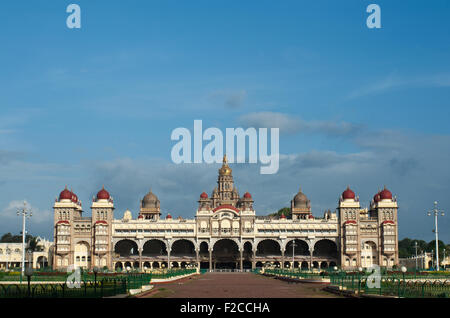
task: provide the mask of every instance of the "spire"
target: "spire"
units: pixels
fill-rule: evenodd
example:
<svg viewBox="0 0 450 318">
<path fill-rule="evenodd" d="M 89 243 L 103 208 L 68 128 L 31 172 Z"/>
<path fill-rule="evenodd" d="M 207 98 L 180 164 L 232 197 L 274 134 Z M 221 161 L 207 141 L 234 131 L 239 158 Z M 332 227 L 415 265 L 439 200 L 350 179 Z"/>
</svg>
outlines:
<svg viewBox="0 0 450 318">
<path fill-rule="evenodd" d="M 223 163 L 224 165 L 228 164 L 227 157 L 226 153 L 223 158 Z"/>
</svg>

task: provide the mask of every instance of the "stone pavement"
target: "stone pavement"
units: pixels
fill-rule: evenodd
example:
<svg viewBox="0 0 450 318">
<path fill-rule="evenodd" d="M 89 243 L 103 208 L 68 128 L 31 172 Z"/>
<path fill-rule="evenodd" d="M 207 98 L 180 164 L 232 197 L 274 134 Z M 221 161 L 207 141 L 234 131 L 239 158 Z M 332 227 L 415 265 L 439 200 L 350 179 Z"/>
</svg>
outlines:
<svg viewBox="0 0 450 318">
<path fill-rule="evenodd" d="M 251 273 L 207 273 L 178 281 L 169 283 L 155 285 L 153 291 L 141 296 L 155 298 L 163 297 L 164 298 L 295 298 L 340 297 L 322 290 L 325 285 L 312 283 L 290 283 L 264 276 Z"/>
</svg>

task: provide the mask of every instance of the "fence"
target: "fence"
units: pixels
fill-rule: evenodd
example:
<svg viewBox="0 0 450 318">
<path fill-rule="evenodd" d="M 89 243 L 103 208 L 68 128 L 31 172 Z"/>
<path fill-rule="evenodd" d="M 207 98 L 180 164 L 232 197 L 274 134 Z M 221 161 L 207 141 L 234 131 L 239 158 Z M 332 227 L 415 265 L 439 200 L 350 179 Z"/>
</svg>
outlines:
<svg viewBox="0 0 450 318">
<path fill-rule="evenodd" d="M 450 296 L 450 280 L 444 279 L 443 280 L 415 279 L 407 276 L 391 275 L 380 275 L 378 278 L 370 277 L 364 274 L 348 274 L 344 272 L 338 273 L 330 273 L 330 280 L 331 284 L 339 287 L 353 290 L 358 292 L 358 294 L 371 294 L 402 297 L 420 298 L 435 297 L 443 297 L 445 298 Z"/>
<path fill-rule="evenodd" d="M 317 272 L 303 271 L 299 269 L 290 270 L 284 269 L 265 269 L 264 272 L 266 274 L 272 275 L 280 277 L 284 277 L 298 279 L 319 279 L 323 278 L 328 277 L 329 274 L 326 272 Z"/>
<path fill-rule="evenodd" d="M 127 290 L 129 287 L 127 280 L 122 278 L 123 279 L 103 279 L 100 281 L 85 281 L 81 282 L 80 287 L 69 288 L 66 283 L 46 284 L 0 284 L 0 298 L 99 298 L 117 295 L 118 294 L 126 294 Z"/>
<path fill-rule="evenodd" d="M 53 272 L 46 275 L 33 274 L 30 281 L 41 281 L 47 283 L 21 284 L 14 284 L 20 280 L 20 275 L 12 275 L 12 281 L 10 276 L 3 276 L 0 280 L 14 282 L 11 284 L 0 284 L 0 298 L 21 298 L 25 297 L 38 298 L 98 298 L 112 296 L 119 294 L 126 294 L 128 290 L 142 288 L 143 285 L 149 285 L 153 279 L 165 279 L 195 273 L 197 269 L 175 269 L 173 270 L 163 270 L 155 273 L 101 274 L 96 274 L 85 272 L 81 276 L 80 288 L 69 288 L 66 283 L 67 278 L 71 273 L 59 273 Z"/>
</svg>

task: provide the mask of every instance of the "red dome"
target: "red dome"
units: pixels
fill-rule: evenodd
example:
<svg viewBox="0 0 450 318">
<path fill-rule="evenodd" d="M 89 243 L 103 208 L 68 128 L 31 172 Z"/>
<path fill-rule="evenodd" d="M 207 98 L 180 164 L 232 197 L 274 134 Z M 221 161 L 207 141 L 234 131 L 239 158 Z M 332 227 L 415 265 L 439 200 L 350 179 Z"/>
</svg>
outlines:
<svg viewBox="0 0 450 318">
<path fill-rule="evenodd" d="M 248 192 L 247 191 L 244 195 L 244 198 L 249 199 L 253 198 L 252 197 L 250 193 Z"/>
<path fill-rule="evenodd" d="M 313 215 L 309 215 L 309 219 L 314 219 L 314 216 Z"/>
<path fill-rule="evenodd" d="M 205 199 L 209 198 L 208 197 L 207 193 L 203 192 L 202 194 L 201 192 L 200 198 Z"/>
<path fill-rule="evenodd" d="M 71 191 L 72 196 L 71 200 L 73 200 L 71 201 L 76 203 L 78 202 L 78 198 L 76 194 L 71 190 L 70 193 Z"/>
<path fill-rule="evenodd" d="M 283 219 L 287 218 L 286 217 L 283 212 L 281 215 L 282 220 Z"/>
<path fill-rule="evenodd" d="M 73 193 L 67 189 L 67 187 L 65 187 L 65 189 L 61 192 L 59 196 L 59 200 L 72 200 L 73 198 Z"/>
<path fill-rule="evenodd" d="M 166 219 L 172 219 L 172 217 L 169 213 L 166 217 Z"/>
<path fill-rule="evenodd" d="M 139 215 L 138 218 L 139 219 L 143 219 L 145 217 L 143 215 Z"/>
<path fill-rule="evenodd" d="M 380 192 L 376 193 L 378 194 L 375 194 L 373 198 L 374 202 L 379 202 L 381 200 L 380 196 Z"/>
<path fill-rule="evenodd" d="M 355 199 L 355 194 L 349 187 L 349 185 L 346 190 L 342 193 L 342 196 L 344 200 L 347 199 Z"/>
<path fill-rule="evenodd" d="M 102 199 L 107 200 L 111 197 L 110 196 L 109 192 L 104 189 L 104 187 L 102 187 L 102 188 L 97 194 L 97 199 Z"/>
<path fill-rule="evenodd" d="M 380 197 L 381 200 L 388 199 L 392 200 L 392 194 L 385 186 L 384 190 L 383 190 L 379 193 Z"/>
</svg>

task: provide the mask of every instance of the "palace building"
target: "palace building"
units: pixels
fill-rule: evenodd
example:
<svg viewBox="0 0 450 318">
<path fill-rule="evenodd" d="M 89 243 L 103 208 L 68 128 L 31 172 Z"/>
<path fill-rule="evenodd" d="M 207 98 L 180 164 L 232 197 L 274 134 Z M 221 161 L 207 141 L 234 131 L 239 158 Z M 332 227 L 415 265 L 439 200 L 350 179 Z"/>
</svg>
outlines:
<svg viewBox="0 0 450 318">
<path fill-rule="evenodd" d="M 93 199 L 91 205 L 92 217 L 84 217 L 81 202 L 73 192 L 65 188 L 54 202 L 54 246 L 53 269 L 62 269 L 72 265 L 87 268 L 99 267 L 114 270 L 134 269 L 147 270 L 158 268 L 197 267 L 203 269 L 248 269 L 260 267 L 319 269 L 338 266 L 348 269 L 376 265 L 391 267 L 398 264 L 398 243 L 397 200 L 388 189 L 384 188 L 375 195 L 368 208 L 361 207 L 359 198 L 349 187 L 339 196 L 336 212 L 325 211 L 322 218 L 312 216 L 310 199 L 300 190 L 291 201 L 292 217 L 257 216 L 253 206 L 254 202 L 251 194 L 247 192 L 240 196 L 234 183 L 232 173 L 225 156 L 218 174 L 217 184 L 210 196 L 204 192 L 200 194 L 197 211 L 193 219 L 174 218 L 169 214 L 162 216 L 159 198 L 151 191 L 141 200 L 139 214 L 136 220 L 127 209 L 120 220 L 114 217 L 114 199 L 103 187 Z"/>
</svg>

